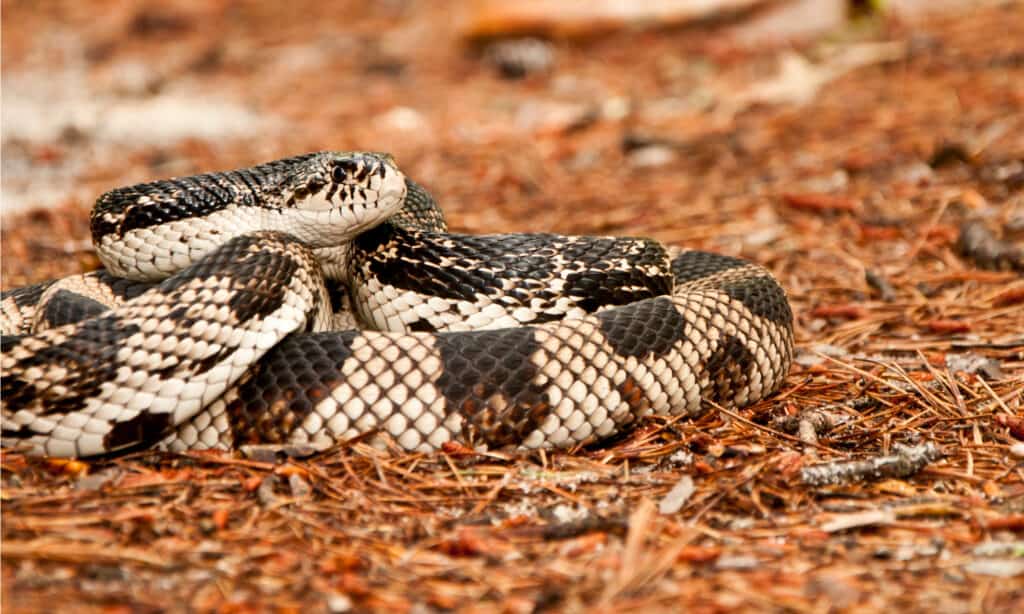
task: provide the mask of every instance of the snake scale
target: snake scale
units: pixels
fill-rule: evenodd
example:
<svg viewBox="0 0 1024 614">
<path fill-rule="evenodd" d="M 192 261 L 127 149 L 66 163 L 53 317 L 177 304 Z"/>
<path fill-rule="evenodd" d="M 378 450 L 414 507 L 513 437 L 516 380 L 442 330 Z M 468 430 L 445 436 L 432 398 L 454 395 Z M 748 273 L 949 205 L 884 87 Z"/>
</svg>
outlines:
<svg viewBox="0 0 1024 614">
<path fill-rule="evenodd" d="M 647 413 L 696 416 L 712 403 L 734 407 L 760 400 L 778 388 L 789 369 L 793 351 L 792 314 L 783 289 L 765 268 L 732 257 L 667 247 L 648 239 L 531 234 L 475 235 L 448 233 L 443 215 L 427 192 L 400 172 L 390 155 L 361 152 L 318 152 L 244 169 L 165 180 L 112 190 L 99 198 L 91 215 L 92 238 L 104 270 L 4 292 L 1 311 L 3 446 L 46 455 L 79 457 L 150 447 L 169 449 L 230 448 L 252 443 L 308 443 L 322 448 L 357 436 L 389 437 L 403 449 L 430 451 L 452 441 L 480 448 L 576 447 L 621 433 Z"/>
</svg>

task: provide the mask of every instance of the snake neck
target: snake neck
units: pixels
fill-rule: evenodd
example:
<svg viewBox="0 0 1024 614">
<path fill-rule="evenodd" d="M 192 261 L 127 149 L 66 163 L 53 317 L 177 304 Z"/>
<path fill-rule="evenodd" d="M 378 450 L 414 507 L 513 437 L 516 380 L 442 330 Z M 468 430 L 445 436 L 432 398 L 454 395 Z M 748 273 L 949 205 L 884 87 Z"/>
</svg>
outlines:
<svg viewBox="0 0 1024 614">
<path fill-rule="evenodd" d="M 385 222 L 373 228 L 371 232 L 381 240 L 388 240 L 403 229 L 443 232 L 447 231 L 447 224 L 442 211 L 429 192 L 412 180 L 405 177 L 406 194 L 401 209 Z M 313 251 L 319 259 L 326 279 L 349 285 L 352 279 L 351 269 L 354 251 L 358 250 L 358 237 L 354 236 L 336 241 L 325 247 L 316 247 Z"/>
<path fill-rule="evenodd" d="M 337 245 L 312 249 L 314 254 L 320 262 L 325 279 L 348 284 L 351 278 L 350 267 L 352 257 L 353 247 L 351 242 L 344 242 Z"/>
</svg>

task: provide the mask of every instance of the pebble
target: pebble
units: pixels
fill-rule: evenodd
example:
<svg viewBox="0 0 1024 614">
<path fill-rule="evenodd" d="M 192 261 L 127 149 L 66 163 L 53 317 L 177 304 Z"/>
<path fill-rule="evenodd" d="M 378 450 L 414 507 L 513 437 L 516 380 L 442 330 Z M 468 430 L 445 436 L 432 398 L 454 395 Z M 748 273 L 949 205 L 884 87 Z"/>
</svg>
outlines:
<svg viewBox="0 0 1024 614">
<path fill-rule="evenodd" d="M 676 153 L 672 148 L 662 145 L 652 145 L 634 150 L 629 155 L 629 160 L 632 165 L 636 167 L 659 167 L 668 164 L 676 158 Z"/>
<path fill-rule="evenodd" d="M 535 38 L 520 38 L 496 42 L 489 46 L 485 54 L 487 61 L 495 67 L 503 78 L 510 79 L 520 79 L 529 75 L 542 73 L 550 71 L 554 63 L 554 55 L 551 44 L 543 40 Z"/>
<path fill-rule="evenodd" d="M 677 513 L 691 497 L 695 491 L 694 481 L 690 475 L 684 475 L 662 499 L 659 503 L 659 512 L 663 515 L 668 515 Z"/>
</svg>

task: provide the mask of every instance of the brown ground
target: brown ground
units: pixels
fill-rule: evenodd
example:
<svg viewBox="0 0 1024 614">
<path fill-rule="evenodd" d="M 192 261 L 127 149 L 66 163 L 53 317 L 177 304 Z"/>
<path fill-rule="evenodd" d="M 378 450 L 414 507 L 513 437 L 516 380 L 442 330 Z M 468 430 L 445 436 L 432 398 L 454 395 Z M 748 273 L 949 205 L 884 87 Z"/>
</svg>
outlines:
<svg viewBox="0 0 1024 614">
<path fill-rule="evenodd" d="M 6 611 L 104 610 L 461 611 L 849 610 L 1024 611 L 1024 284 L 1020 253 L 1006 252 L 994 271 L 959 253 L 956 240 L 966 220 L 979 220 L 1012 244 L 1024 227 L 1024 4 L 1012 1 L 915 21 L 875 19 L 798 46 L 779 74 L 780 49 L 738 50 L 724 31 L 692 28 L 620 33 L 556 46 L 552 72 L 512 82 L 458 42 L 448 6 L 429 3 L 251 3 L 223 0 L 141 9 L 127 3 L 3 2 L 5 136 L 10 132 L 9 101 L 23 93 L 8 82 L 19 70 L 33 86 L 57 80 L 60 67 L 80 70 L 87 91 L 118 92 L 109 101 L 136 103 L 180 91 L 229 100 L 272 122 L 241 138 L 190 137 L 146 144 L 103 135 L 111 123 L 64 128 L 51 139 L 4 137 L 5 210 L 11 185 L 28 206 L 43 203 L 31 180 L 49 173 L 68 186 L 52 208 L 3 217 L 3 288 L 95 267 L 88 245 L 87 209 L 102 190 L 150 178 L 244 165 L 315 148 L 392 150 L 405 170 L 436 193 L 456 230 L 634 234 L 747 257 L 770 266 L 790 293 L 796 316 L 798 362 L 778 396 L 738 412 L 711 412 L 699 421 L 652 420 L 628 439 L 573 453 L 410 455 L 355 446 L 310 459 L 272 464 L 225 455 L 137 456 L 111 462 L 61 464 L 3 455 L 3 604 Z M 946 456 L 913 475 L 814 488 L 801 481 L 801 468 L 828 461 L 870 458 L 933 441 Z M 874 404 L 823 412 L 832 429 L 785 433 L 780 419 L 828 403 L 867 398 Z M 660 514 L 657 505 L 685 475 L 696 489 L 676 513 Z M 38 48 L 57 31 L 74 33 L 69 52 Z"/>
</svg>

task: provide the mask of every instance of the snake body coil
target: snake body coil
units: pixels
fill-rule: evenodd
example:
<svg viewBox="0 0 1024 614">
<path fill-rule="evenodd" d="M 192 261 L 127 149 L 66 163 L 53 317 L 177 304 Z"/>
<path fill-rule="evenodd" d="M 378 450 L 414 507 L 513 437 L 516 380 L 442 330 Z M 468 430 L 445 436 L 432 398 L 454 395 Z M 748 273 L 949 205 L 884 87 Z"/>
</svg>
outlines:
<svg viewBox="0 0 1024 614">
<path fill-rule="evenodd" d="M 93 214 L 93 239 L 107 270 L 7 292 L 2 300 L 3 444 L 57 456 L 85 456 L 155 445 L 172 449 L 230 447 L 248 443 L 310 442 L 319 447 L 370 432 L 386 433 L 407 450 L 432 450 L 451 440 L 475 446 L 571 447 L 611 436 L 647 413 L 698 415 L 707 402 L 740 407 L 775 391 L 788 371 L 792 355 L 792 315 L 783 290 L 765 269 L 742 260 L 704 252 L 667 249 L 647 239 L 539 235 L 450 235 L 432 199 L 381 154 L 322 152 L 241 170 L 121 188 L 101 197 Z"/>
</svg>

